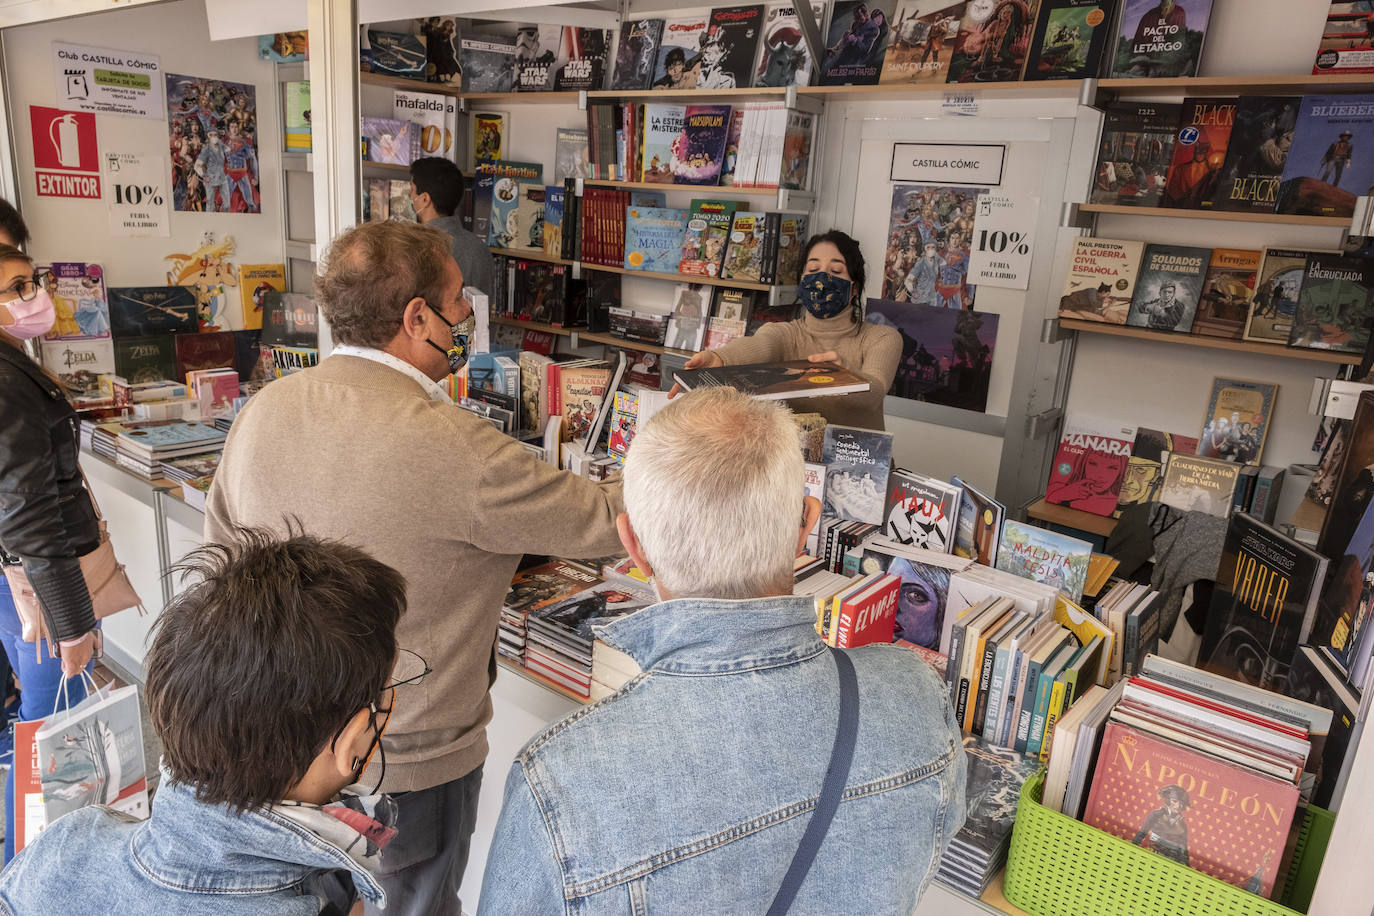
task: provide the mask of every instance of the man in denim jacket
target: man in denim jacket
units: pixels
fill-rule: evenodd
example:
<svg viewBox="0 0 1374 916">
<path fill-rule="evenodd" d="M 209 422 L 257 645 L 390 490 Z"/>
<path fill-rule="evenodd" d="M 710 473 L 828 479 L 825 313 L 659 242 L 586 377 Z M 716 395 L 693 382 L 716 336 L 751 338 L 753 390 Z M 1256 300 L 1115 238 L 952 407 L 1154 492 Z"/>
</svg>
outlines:
<svg viewBox="0 0 1374 916">
<path fill-rule="evenodd" d="M 793 422 L 785 408 L 726 389 L 708 389 L 675 399 L 637 434 L 624 471 L 626 513 L 618 517 L 622 541 L 641 570 L 652 577 L 660 603 L 599 628 L 598 636 L 640 668 L 616 693 L 548 728 L 527 745 L 512 765 L 481 891 L 479 914 L 564 914 L 765 913 L 776 895 L 816 807 L 836 733 L 840 702 L 836 661 L 814 632 L 814 600 L 792 596 L 793 562 L 820 510 L 816 499 L 804 496 L 802 459 Z M 935 672 L 903 648 L 876 645 L 850 651 L 859 691 L 857 741 L 841 802 L 790 912 L 910 914 L 938 864 L 941 852 L 964 820 L 965 766 L 958 729 Z"/>
<path fill-rule="evenodd" d="M 376 749 L 398 691 L 388 687 L 398 655 L 394 628 L 406 606 L 403 576 L 357 549 L 297 533 L 282 540 L 242 528 L 232 546 L 206 548 L 188 570 L 198 582 L 164 611 L 148 659 L 147 694 L 152 722 L 163 742 L 162 775 L 149 820 L 141 822 L 102 806 L 83 807 L 55 821 L 0 874 L 0 914 L 78 913 L 185 916 L 284 916 L 347 913 L 358 894 L 384 905 L 384 893 L 371 873 L 379 868 L 381 850 L 395 834 L 395 805 L 388 797 L 350 789 Z M 396 676 L 417 667 L 400 660 Z"/>
</svg>

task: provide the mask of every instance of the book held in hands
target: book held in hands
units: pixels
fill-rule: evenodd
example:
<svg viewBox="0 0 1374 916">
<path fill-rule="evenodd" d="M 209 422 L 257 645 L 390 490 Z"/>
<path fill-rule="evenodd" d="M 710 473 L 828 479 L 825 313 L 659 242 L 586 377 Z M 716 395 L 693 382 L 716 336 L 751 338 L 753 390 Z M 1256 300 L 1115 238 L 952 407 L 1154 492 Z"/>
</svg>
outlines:
<svg viewBox="0 0 1374 916">
<path fill-rule="evenodd" d="M 759 399 L 783 399 L 838 395 L 867 391 L 871 387 L 867 381 L 833 362 L 812 363 L 806 359 L 780 362 L 717 367 L 706 369 L 681 370 L 674 373 L 674 380 L 686 391 L 711 387 L 731 387 Z"/>
</svg>

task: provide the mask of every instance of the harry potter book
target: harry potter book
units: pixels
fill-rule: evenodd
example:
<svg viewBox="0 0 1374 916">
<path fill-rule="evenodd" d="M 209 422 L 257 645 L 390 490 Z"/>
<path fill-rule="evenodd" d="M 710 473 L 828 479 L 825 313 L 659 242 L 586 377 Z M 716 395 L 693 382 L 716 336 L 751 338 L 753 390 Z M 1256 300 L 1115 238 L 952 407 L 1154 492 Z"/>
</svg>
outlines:
<svg viewBox="0 0 1374 916">
<path fill-rule="evenodd" d="M 1357 197 L 1368 194 L 1374 182 L 1374 159 L 1368 152 L 1374 145 L 1374 95 L 1309 95 L 1302 99 L 1297 123 L 1283 171 L 1277 207 L 1278 213 L 1345 218 L 1352 217 Z"/>
<path fill-rule="evenodd" d="M 1060 302 L 1059 317 L 1119 324 L 1126 323 L 1145 246 L 1143 242 L 1081 237 L 1076 239 L 1068 277 Z"/>
<path fill-rule="evenodd" d="M 1238 101 L 1234 99 L 1196 98 L 1184 100 L 1173 156 L 1161 203 L 1161 207 L 1183 209 L 1212 209 L 1233 130 Z"/>
<path fill-rule="evenodd" d="M 1219 248 L 1213 250 L 1191 332 L 1198 335 L 1235 339 L 1241 338 L 1256 284 L 1263 253 L 1257 250 L 1242 250 Z"/>
<path fill-rule="evenodd" d="M 1183 511 L 1196 511 L 1222 518 L 1226 517 L 1232 504 L 1236 480 L 1240 470 L 1239 465 L 1224 461 L 1181 454 L 1172 454 L 1166 466 L 1157 501 Z"/>
<path fill-rule="evenodd" d="M 1030 580 L 1054 586 L 1074 602 L 1080 602 L 1093 547 L 1088 542 L 1009 520 L 1004 521 L 996 568 Z"/>
<path fill-rule="evenodd" d="M 191 288 L 182 286 L 157 286 L 153 287 L 115 287 L 110 289 L 110 325 L 115 338 L 168 333 L 195 333 L 198 327 L 198 309 L 195 294 Z"/>
<path fill-rule="evenodd" d="M 1272 416 L 1278 385 L 1268 383 L 1216 378 L 1213 382 L 1212 390 L 1197 451 L 1199 456 L 1244 464 L 1258 464 Z"/>
<path fill-rule="evenodd" d="M 1313 255 L 1307 260 L 1288 344 L 1294 347 L 1363 354 L 1369 341 L 1371 319 L 1374 315 L 1374 261 L 1365 258 L 1335 255 Z"/>
<path fill-rule="evenodd" d="M 1243 338 L 1250 341 L 1286 343 L 1291 333 L 1309 253 L 1287 249 L 1267 248 L 1264 253 L 1247 317 Z"/>
<path fill-rule="evenodd" d="M 1106 517 L 1111 515 L 1116 508 L 1136 432 L 1135 428 L 1085 417 L 1070 417 L 1066 424 L 1052 467 L 1045 494 L 1045 501 Z"/>
<path fill-rule="evenodd" d="M 614 67 L 610 88 L 614 90 L 631 91 L 648 89 L 654 78 L 654 66 L 664 24 L 662 19 L 627 19 L 621 23 Z"/>
<path fill-rule="evenodd" d="M 1106 109 L 1093 188 L 1090 203 L 1128 206 L 1155 207 L 1159 205 L 1172 159 L 1182 110 L 1179 103 L 1141 102 L 1122 101 L 1113 103 Z"/>
<path fill-rule="evenodd" d="M 1111 74 L 1113 78 L 1162 78 L 1195 76 L 1209 24 L 1212 0 L 1126 0 L 1117 31 L 1117 38 Z"/>
<path fill-rule="evenodd" d="M 884 516 L 883 535 L 893 541 L 943 553 L 951 552 L 961 495 L 961 488 L 899 468 L 890 474 Z"/>
<path fill-rule="evenodd" d="M 1280 183 L 1291 144 L 1301 99 L 1294 97 L 1243 97 L 1239 100 L 1231 139 L 1213 203 L 1215 209 L 1223 211 L 1273 213 L 1277 202 Z"/>
<path fill-rule="evenodd" d="M 1211 259 L 1211 251 L 1203 248 L 1154 244 L 1148 244 L 1145 249 L 1134 296 L 1126 324 L 1158 331 L 1188 332 L 1191 327 L 1200 297 L 1206 272 Z"/>
<path fill-rule="evenodd" d="M 1037 22 L 1025 68 L 1024 79 L 1028 81 L 1094 78 L 1100 75 L 1106 50 L 1110 44 L 1112 25 L 1112 5 L 1101 0 L 1044 0 Z"/>
<path fill-rule="evenodd" d="M 892 26 L 895 35 L 888 43 L 879 80 L 881 84 L 945 84 L 959 28 L 968 4 L 966 0 L 952 4 L 945 0 L 897 0 Z"/>
</svg>

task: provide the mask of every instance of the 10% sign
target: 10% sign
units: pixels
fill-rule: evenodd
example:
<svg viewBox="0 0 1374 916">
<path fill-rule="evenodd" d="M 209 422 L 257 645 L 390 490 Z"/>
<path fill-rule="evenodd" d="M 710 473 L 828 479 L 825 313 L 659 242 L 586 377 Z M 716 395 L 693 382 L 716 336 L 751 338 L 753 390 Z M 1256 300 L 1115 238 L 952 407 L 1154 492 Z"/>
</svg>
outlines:
<svg viewBox="0 0 1374 916">
<path fill-rule="evenodd" d="M 978 196 L 967 283 L 980 286 L 992 286 L 1024 290 L 1028 288 L 1033 246 L 1033 232 L 1039 209 L 1039 199 L 1034 197 L 1012 197 L 989 193 Z"/>
</svg>

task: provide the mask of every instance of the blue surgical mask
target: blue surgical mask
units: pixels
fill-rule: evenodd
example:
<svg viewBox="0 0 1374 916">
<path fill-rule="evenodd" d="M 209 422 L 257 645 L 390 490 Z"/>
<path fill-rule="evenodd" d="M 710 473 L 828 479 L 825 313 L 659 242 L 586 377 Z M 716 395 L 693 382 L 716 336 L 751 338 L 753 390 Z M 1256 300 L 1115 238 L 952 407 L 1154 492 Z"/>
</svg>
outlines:
<svg viewBox="0 0 1374 916">
<path fill-rule="evenodd" d="M 809 313 L 820 320 L 838 316 L 851 305 L 852 282 L 847 278 L 822 271 L 805 274 L 801 279 L 798 290 L 799 299 Z"/>
</svg>

